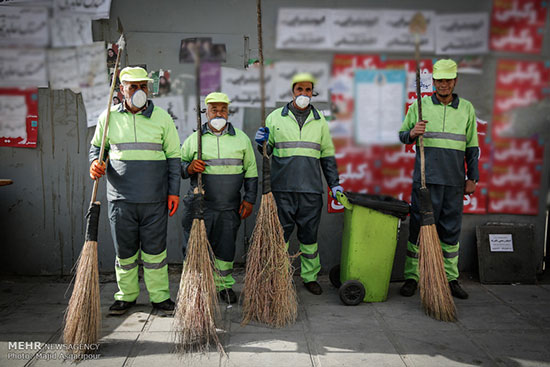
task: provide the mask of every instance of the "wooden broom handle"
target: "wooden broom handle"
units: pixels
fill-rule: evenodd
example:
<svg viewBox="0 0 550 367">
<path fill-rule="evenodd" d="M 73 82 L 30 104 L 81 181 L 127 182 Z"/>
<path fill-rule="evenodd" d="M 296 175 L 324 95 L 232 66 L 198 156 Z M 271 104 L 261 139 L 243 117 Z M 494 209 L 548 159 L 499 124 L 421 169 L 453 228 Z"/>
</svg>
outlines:
<svg viewBox="0 0 550 367">
<path fill-rule="evenodd" d="M 418 117 L 419 121 L 422 121 L 422 107 L 421 96 L 420 73 L 420 52 L 419 48 L 420 40 L 420 36 L 417 34 L 415 34 L 415 48 L 416 70 L 416 89 L 417 95 Z M 418 146 L 420 150 L 421 181 L 421 187 L 426 189 L 425 168 L 425 155 L 424 148 L 423 135 L 418 136 Z"/>
<path fill-rule="evenodd" d="M 199 48 L 198 43 L 196 43 L 195 52 L 195 89 L 197 120 L 197 159 L 202 161 L 202 135 L 201 116 L 200 93 L 200 85 L 201 87 L 200 79 L 200 52 Z M 199 194 L 202 193 L 202 174 L 203 173 L 199 172 L 197 178 L 197 186 L 199 189 Z"/>
</svg>

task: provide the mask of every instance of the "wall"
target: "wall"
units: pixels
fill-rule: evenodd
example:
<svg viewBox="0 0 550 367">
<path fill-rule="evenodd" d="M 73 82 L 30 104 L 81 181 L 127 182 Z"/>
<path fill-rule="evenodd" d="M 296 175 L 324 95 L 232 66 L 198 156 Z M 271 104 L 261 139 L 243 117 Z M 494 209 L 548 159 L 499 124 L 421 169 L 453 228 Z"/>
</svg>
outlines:
<svg viewBox="0 0 550 367">
<path fill-rule="evenodd" d="M 69 274 L 80 252 L 84 239 L 85 214 L 91 194 L 92 182 L 89 178 L 87 153 L 93 130 L 86 127 L 85 113 L 81 96 L 68 91 L 53 91 L 42 88 L 39 93 L 39 140 L 37 149 L 20 149 L 0 147 L 0 177 L 14 179 L 14 185 L 0 187 L 0 244 L 3 256 L 0 257 L 0 274 Z M 194 94 L 193 66 L 178 63 L 180 39 L 197 36 L 212 37 L 216 43 L 226 43 L 228 54 L 226 66 L 241 67 L 247 56 L 244 51 L 244 36 L 250 37 L 251 57 L 257 56 L 256 19 L 256 4 L 255 0 L 225 1 L 163 1 L 113 0 L 110 19 L 94 23 L 94 39 L 114 42 L 118 39 L 116 20 L 119 16 L 127 34 L 127 61 L 131 64 L 146 64 L 149 70 L 171 69 L 173 76 L 184 75 L 186 81 L 184 94 Z M 277 12 L 278 7 L 381 8 L 410 9 L 429 9 L 444 13 L 485 11 L 490 12 L 491 1 L 464 0 L 460 2 L 424 1 L 304 1 L 263 1 L 264 58 L 275 60 L 315 60 L 331 62 L 332 52 L 313 51 L 302 53 L 274 49 Z M 549 155 L 547 150 L 545 159 L 539 216 L 491 215 L 464 215 L 459 264 L 462 270 L 475 271 L 477 266 L 475 226 L 494 221 L 513 223 L 534 223 L 536 227 L 536 247 L 540 262 L 543 255 Z M 538 60 L 550 57 L 550 43 L 546 42 L 542 56 L 491 54 L 486 57 L 482 76 L 461 75 L 457 90 L 460 95 L 473 102 L 479 118 L 491 121 L 496 56 Z M 323 268 L 326 272 L 339 261 L 343 215 L 323 212 L 319 234 L 320 251 Z M 104 204 L 100 222 L 99 247 L 100 271 L 113 272 L 114 252 Z M 182 262 L 181 210 L 169 220 L 168 241 L 169 262 L 175 265 Z M 244 130 L 252 139 L 261 119 L 257 109 L 246 109 Z M 245 233 L 248 237 L 254 224 L 254 214 L 240 228 L 236 261 L 243 262 Z M 102 183 L 98 198 L 105 204 L 105 187 Z M 387 54 L 388 58 L 411 58 L 406 54 Z M 188 183 L 183 181 L 181 193 L 187 192 Z M 544 33 L 547 41 L 550 32 L 548 24 Z M 316 104 L 321 108 L 327 108 L 327 104 Z M 297 248 L 295 240 L 290 251 Z M 406 222 L 402 234 L 406 237 Z"/>
</svg>

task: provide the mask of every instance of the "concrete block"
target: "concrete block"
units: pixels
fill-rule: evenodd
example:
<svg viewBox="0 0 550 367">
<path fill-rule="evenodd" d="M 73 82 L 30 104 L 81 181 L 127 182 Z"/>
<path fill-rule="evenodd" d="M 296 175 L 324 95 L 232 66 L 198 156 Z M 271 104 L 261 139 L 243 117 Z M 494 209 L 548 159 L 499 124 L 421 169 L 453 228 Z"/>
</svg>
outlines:
<svg viewBox="0 0 550 367">
<path fill-rule="evenodd" d="M 395 303 L 391 302 L 377 303 L 372 304 L 381 316 L 384 322 L 381 327 L 386 327 L 391 330 L 410 331 L 441 330 L 457 330 L 458 326 L 454 323 L 437 321 L 426 315 L 425 315 L 419 300 L 418 303 Z"/>
<path fill-rule="evenodd" d="M 485 288 L 497 297 L 503 300 L 504 302 L 512 304 L 545 304 L 550 303 L 550 292 L 539 286 L 535 285 L 486 285 Z"/>
<path fill-rule="evenodd" d="M 467 329 L 474 330 L 523 330 L 536 329 L 536 326 L 532 325 L 529 320 L 507 305 L 500 305 L 496 304 L 489 307 L 485 305 L 468 305 L 464 304 L 458 309 L 458 322 Z"/>
<path fill-rule="evenodd" d="M 305 311 L 307 315 L 308 322 L 308 326 L 313 335 L 320 333 L 327 333 L 342 334 L 358 332 L 365 330 L 381 330 L 381 327 L 375 316 L 376 312 L 371 304 L 362 303 L 356 306 L 348 306 L 342 305 L 338 306 L 326 305 L 309 305 L 305 306 Z"/>
</svg>

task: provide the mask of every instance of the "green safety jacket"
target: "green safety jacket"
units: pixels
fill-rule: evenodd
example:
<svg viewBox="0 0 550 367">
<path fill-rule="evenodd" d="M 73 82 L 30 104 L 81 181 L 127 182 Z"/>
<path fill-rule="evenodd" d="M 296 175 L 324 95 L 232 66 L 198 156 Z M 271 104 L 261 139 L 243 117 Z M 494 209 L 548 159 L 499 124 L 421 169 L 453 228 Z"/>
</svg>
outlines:
<svg viewBox="0 0 550 367">
<path fill-rule="evenodd" d="M 461 99 L 454 93 L 452 103 L 445 105 L 440 103 L 435 94 L 422 98 L 422 119 L 428 121 L 424 135 L 426 183 L 453 186 L 463 186 L 466 178 L 465 167 L 465 161 L 468 169 L 467 178 L 473 180 L 479 180 L 478 162 L 479 152 L 476 117 L 473 105 L 465 99 Z M 415 101 L 410 107 L 400 130 L 399 135 L 401 142 L 405 144 L 411 144 L 415 142 L 410 139 L 410 132 L 418 121 L 418 105 Z M 420 150 L 417 148 L 413 181 L 421 183 L 420 160 Z"/>
<path fill-rule="evenodd" d="M 120 200 L 136 203 L 150 203 L 166 201 L 168 195 L 179 195 L 180 187 L 180 141 L 175 125 L 170 115 L 164 110 L 155 106 L 152 101 L 148 101 L 147 107 L 141 112 L 134 114 L 125 109 L 124 103 L 111 107 L 108 130 L 105 143 L 105 157 L 109 156 L 109 163 L 107 169 L 107 197 L 109 201 Z M 99 158 L 101 142 L 105 124 L 106 110 L 99 118 L 91 144 L 89 155 L 90 162 Z"/>
<path fill-rule="evenodd" d="M 247 135 L 239 129 L 235 128 L 228 122 L 226 127 L 219 136 L 213 133 L 205 122 L 202 127 L 202 159 L 205 163 L 205 170 L 202 176 L 202 180 L 205 192 L 204 199 L 206 207 L 218 210 L 237 210 L 241 202 L 241 189 L 244 185 L 244 200 L 254 205 L 257 195 L 258 176 L 256 162 L 251 142 Z M 181 175 L 183 179 L 191 178 L 191 185 L 189 193 L 190 196 L 197 184 L 197 174 L 189 175 L 187 169 L 190 163 L 197 158 L 197 133 L 193 132 L 184 142 L 181 149 Z"/>
<path fill-rule="evenodd" d="M 268 152 L 272 153 L 271 174 L 271 185 L 272 191 L 287 192 L 314 193 L 323 194 L 323 184 L 319 168 L 321 165 L 326 181 L 330 188 L 340 185 L 335 157 L 335 150 L 330 133 L 328 124 L 322 114 L 311 105 L 311 111 L 301 128 L 289 107 L 290 103 L 273 111 L 266 119 L 266 125 L 269 129 Z"/>
</svg>

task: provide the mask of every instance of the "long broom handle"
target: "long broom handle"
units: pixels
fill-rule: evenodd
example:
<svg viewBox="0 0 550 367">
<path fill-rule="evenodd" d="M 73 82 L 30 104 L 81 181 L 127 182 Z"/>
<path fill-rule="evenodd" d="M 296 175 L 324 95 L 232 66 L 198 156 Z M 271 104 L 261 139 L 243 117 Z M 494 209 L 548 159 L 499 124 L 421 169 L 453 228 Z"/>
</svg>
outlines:
<svg viewBox="0 0 550 367">
<path fill-rule="evenodd" d="M 422 109 L 421 96 L 420 73 L 420 50 L 419 46 L 420 42 L 420 36 L 417 34 L 415 34 L 415 48 L 416 70 L 416 87 L 417 97 L 418 113 L 418 117 L 419 121 L 422 121 Z M 420 151 L 421 180 L 421 187 L 426 189 L 425 168 L 425 156 L 423 139 L 423 135 L 418 136 L 418 144 Z"/>
<path fill-rule="evenodd" d="M 202 159 L 202 138 L 201 123 L 200 88 L 200 53 L 198 43 L 196 43 L 195 52 L 195 89 L 197 120 L 197 159 L 200 160 Z M 197 178 L 197 185 L 199 189 L 199 195 L 202 191 L 202 173 L 199 172 Z"/>
<path fill-rule="evenodd" d="M 110 113 L 116 80 L 119 68 L 119 63 L 122 52 L 125 46 L 124 36 L 122 34 L 117 42 L 119 47 L 116 60 L 115 69 L 113 73 L 110 90 L 108 104 L 104 129 L 102 139 L 99 157 L 99 163 L 104 164 L 103 157 L 105 149 L 105 144 L 109 123 Z M 90 204 L 93 204 L 96 200 L 99 182 L 99 178 L 94 180 L 93 189 Z"/>
<path fill-rule="evenodd" d="M 262 27 L 262 21 L 261 0 L 257 0 L 257 24 L 258 42 L 258 46 L 260 69 L 260 94 L 261 100 L 260 104 L 261 122 L 261 126 L 265 128 L 265 84 L 264 65 L 263 50 Z M 267 151 L 267 141 L 262 142 L 263 152 L 262 177 L 262 188 L 263 194 L 268 194 L 271 190 L 270 163 Z"/>
</svg>

